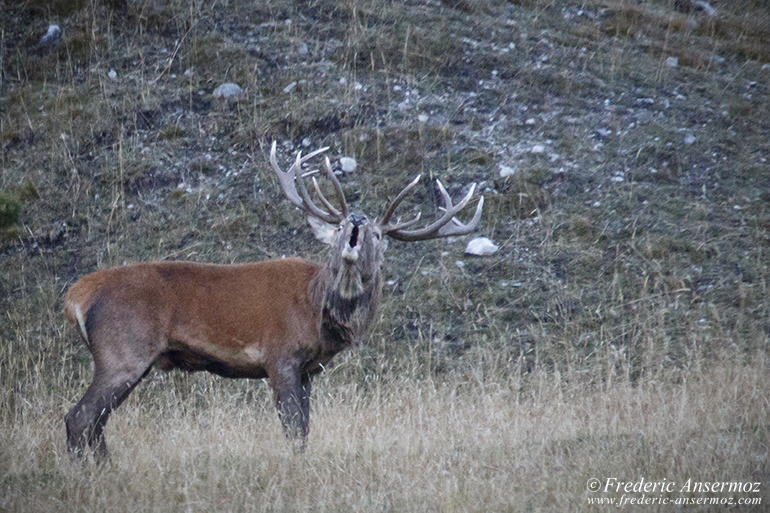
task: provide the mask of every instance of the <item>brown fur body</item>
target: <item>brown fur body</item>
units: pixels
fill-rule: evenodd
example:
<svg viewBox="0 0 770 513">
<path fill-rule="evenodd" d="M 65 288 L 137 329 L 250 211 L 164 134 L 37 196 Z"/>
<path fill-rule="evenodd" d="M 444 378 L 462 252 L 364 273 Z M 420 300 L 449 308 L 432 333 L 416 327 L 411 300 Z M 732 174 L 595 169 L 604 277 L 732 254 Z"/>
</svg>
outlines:
<svg viewBox="0 0 770 513">
<path fill-rule="evenodd" d="M 304 439 L 308 430 L 310 378 L 329 364 L 334 355 L 360 340 L 372 318 L 380 297 L 380 275 L 358 296 L 342 301 L 329 287 L 335 280 L 330 268 L 296 258 L 255 263 L 220 265 L 174 262 L 145 263 L 103 270 L 84 276 L 69 289 L 65 299 L 65 315 L 72 324 L 79 327 L 95 359 L 94 381 L 83 398 L 66 417 L 70 451 L 80 454 L 86 445 L 92 446 L 99 456 L 107 454 L 102 432 L 111 409 L 118 406 L 154 364 L 165 370 L 207 371 L 229 378 L 269 378 L 287 434 Z"/>
</svg>

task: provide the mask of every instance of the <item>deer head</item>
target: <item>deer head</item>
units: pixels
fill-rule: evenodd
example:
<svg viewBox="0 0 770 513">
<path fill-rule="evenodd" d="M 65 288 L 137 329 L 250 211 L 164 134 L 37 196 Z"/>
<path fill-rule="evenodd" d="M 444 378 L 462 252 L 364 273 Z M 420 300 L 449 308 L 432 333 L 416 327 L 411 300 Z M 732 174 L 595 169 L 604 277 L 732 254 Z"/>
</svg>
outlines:
<svg viewBox="0 0 770 513">
<path fill-rule="evenodd" d="M 386 235 L 397 240 L 409 242 L 469 234 L 479 225 L 483 206 L 483 197 L 479 198 L 473 217 L 468 223 L 462 223 L 455 216 L 468 205 L 474 195 L 476 184 L 472 184 L 466 194 L 455 204 L 441 182 L 437 179 L 437 185 L 443 201 L 442 214 L 433 222 L 421 228 L 409 229 L 420 221 L 420 212 L 413 219 L 403 222 L 393 222 L 392 218 L 398 206 L 421 179 L 420 174 L 400 192 L 390 204 L 380 220 L 372 219 L 360 212 L 350 212 L 340 184 L 333 172 L 327 156 L 324 161 L 324 172 L 331 181 L 340 206 L 339 210 L 323 195 L 316 179 L 312 178 L 314 191 L 324 208 L 320 207 L 313 202 L 301 175 L 301 166 L 311 158 L 326 151 L 328 147 L 321 148 L 304 156 L 299 152 L 292 166 L 286 171 L 281 170 L 276 159 L 276 143 L 273 142 L 270 155 L 271 164 L 289 201 L 307 214 L 309 223 L 317 238 L 333 248 L 329 266 L 343 275 L 338 283 L 344 284 L 342 293 L 354 293 L 361 283 L 366 283 L 379 275 L 379 270 L 387 245 Z"/>
</svg>

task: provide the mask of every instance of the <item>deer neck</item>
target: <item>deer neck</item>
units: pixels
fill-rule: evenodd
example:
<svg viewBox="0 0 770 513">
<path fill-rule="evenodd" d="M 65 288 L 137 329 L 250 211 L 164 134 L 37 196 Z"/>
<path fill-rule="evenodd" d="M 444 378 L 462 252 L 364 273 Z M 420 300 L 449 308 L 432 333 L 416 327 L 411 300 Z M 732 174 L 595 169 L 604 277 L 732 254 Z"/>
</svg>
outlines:
<svg viewBox="0 0 770 513">
<path fill-rule="evenodd" d="M 335 272 L 328 264 L 322 268 L 314 287 L 314 296 L 321 302 L 321 335 L 326 351 L 335 353 L 347 347 L 359 344 L 372 321 L 380 300 L 381 290 L 381 278 L 379 272 L 370 280 L 363 282 L 359 274 L 352 270 Z"/>
</svg>

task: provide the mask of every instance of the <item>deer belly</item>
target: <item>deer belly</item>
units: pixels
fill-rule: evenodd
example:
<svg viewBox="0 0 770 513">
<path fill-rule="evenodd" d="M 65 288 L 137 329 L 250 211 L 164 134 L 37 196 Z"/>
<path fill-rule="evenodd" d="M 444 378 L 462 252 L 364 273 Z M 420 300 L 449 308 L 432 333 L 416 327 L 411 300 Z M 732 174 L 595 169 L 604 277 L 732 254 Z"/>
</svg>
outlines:
<svg viewBox="0 0 770 513">
<path fill-rule="evenodd" d="M 265 368 L 265 354 L 253 344 L 242 348 L 200 347 L 192 347 L 187 344 L 176 344 L 170 341 L 169 349 L 160 355 L 157 362 L 160 368 L 166 371 L 176 369 L 193 372 L 198 371 L 206 371 L 229 378 L 263 378 L 267 376 Z"/>
</svg>

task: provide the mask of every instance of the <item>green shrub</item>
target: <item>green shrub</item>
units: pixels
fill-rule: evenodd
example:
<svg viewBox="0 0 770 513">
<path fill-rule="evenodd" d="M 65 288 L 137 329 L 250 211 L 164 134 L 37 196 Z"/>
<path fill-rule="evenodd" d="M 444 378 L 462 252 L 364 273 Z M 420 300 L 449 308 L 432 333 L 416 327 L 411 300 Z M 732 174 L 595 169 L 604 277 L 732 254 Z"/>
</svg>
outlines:
<svg viewBox="0 0 770 513">
<path fill-rule="evenodd" d="M 0 191 L 0 228 L 10 227 L 18 222 L 21 209 L 21 203 L 16 197 L 3 191 Z"/>
</svg>

